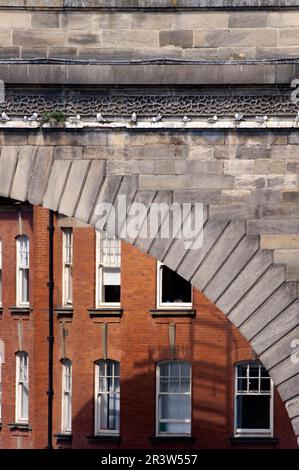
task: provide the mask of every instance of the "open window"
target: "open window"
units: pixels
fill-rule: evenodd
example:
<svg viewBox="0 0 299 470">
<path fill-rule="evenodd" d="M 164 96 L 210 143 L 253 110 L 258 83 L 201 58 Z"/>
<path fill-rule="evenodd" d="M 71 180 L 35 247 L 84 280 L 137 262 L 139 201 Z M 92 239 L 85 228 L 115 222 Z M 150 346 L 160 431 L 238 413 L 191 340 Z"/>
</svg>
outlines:
<svg viewBox="0 0 299 470">
<path fill-rule="evenodd" d="M 180 275 L 173 271 L 162 263 L 158 261 L 157 266 L 157 308 L 192 308 L 192 288 L 191 284 L 180 276 Z"/>
<path fill-rule="evenodd" d="M 266 436 L 273 437 L 273 383 L 266 369 L 259 363 L 255 361 L 250 361 L 237 364 L 235 370 L 235 437 L 242 436 L 264 437 Z"/>
<path fill-rule="evenodd" d="M 96 234 L 96 262 L 97 266 L 96 279 L 97 283 L 96 294 L 96 306 L 99 307 L 103 306 L 110 307 L 120 307 L 121 283 L 121 241 L 116 238 L 109 238 L 105 233 L 97 231 Z"/>
</svg>

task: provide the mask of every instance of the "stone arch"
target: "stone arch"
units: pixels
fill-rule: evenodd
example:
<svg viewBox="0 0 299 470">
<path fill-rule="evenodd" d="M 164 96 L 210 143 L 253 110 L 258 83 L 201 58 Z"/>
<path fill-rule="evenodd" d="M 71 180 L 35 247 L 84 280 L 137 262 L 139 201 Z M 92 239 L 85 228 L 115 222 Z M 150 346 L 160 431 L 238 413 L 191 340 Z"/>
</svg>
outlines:
<svg viewBox="0 0 299 470">
<path fill-rule="evenodd" d="M 296 281 L 288 281 L 286 277 L 286 265 L 274 263 L 272 249 L 260 249 L 260 235 L 249 230 L 248 221 L 243 217 L 226 217 L 216 220 L 211 216 L 209 205 L 205 204 L 204 211 L 203 245 L 199 248 L 186 250 L 183 239 L 165 238 L 124 238 L 141 250 L 150 254 L 174 270 L 200 290 L 217 306 L 240 331 L 249 342 L 269 372 L 285 404 L 297 437 L 299 436 L 299 362 L 292 355 L 293 351 L 292 346 L 299 337 L 299 318 L 298 285 Z M 114 202 L 119 195 L 127 196 L 127 204 L 133 201 L 143 203 L 148 209 L 152 202 L 170 202 L 176 199 L 173 190 L 141 188 L 138 173 L 134 174 L 134 170 L 124 172 L 123 167 L 119 164 L 119 171 L 112 174 L 107 171 L 107 166 L 105 160 L 59 159 L 53 153 L 53 147 L 41 146 L 20 147 L 12 146 L 3 147 L 0 160 L 0 196 L 28 202 L 45 207 L 96 226 L 98 222 L 96 210 L 98 202 Z M 72 154 L 76 153 L 76 149 L 72 149 Z M 186 200 L 192 198 L 190 193 Z M 196 202 L 196 194 L 192 201 Z"/>
</svg>

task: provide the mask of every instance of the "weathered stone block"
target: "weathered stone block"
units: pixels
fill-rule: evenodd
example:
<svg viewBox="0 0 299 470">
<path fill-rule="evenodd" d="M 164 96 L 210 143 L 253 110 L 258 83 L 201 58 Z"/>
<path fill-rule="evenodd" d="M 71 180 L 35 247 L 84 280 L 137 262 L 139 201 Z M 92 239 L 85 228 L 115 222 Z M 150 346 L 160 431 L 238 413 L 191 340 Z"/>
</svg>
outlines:
<svg viewBox="0 0 299 470">
<path fill-rule="evenodd" d="M 293 207 L 288 205 L 270 205 L 266 206 L 261 207 L 261 217 L 278 218 L 289 218 L 293 217 L 294 214 Z"/>
<path fill-rule="evenodd" d="M 81 12 L 78 11 L 74 12 L 60 12 L 59 14 L 60 24 L 60 28 L 68 30 L 83 30 L 90 31 L 91 25 L 92 16 L 90 12 Z"/>
<path fill-rule="evenodd" d="M 139 12 L 131 14 L 131 28 L 139 30 L 145 29 L 156 30 L 160 30 L 171 29 L 173 17 L 172 13 L 166 13 L 150 12 L 144 13 Z M 189 27 L 187 28 L 179 28 L 182 29 L 194 29 Z M 123 27 L 118 28 L 123 30 Z"/>
<path fill-rule="evenodd" d="M 66 42 L 69 45 L 84 46 L 95 47 L 99 47 L 101 44 L 101 37 L 99 34 L 85 33 L 75 31 L 71 31 L 73 32 L 67 33 L 67 37 Z"/>
<path fill-rule="evenodd" d="M 228 24 L 229 28 L 265 28 L 267 25 L 267 11 L 255 11 L 251 12 L 247 11 L 240 11 L 242 12 L 230 13 L 229 20 Z"/>
<path fill-rule="evenodd" d="M 295 234 L 299 233 L 299 219 L 284 219 L 283 224 L 280 219 L 276 220 L 270 219 L 265 220 L 249 220 L 247 223 L 248 233 L 251 234 Z"/>
<path fill-rule="evenodd" d="M 129 28 L 131 19 L 129 13 L 117 11 L 114 12 L 112 11 L 108 13 L 97 12 L 93 14 L 92 21 L 92 25 L 93 29 L 106 29 L 110 30 L 115 29 L 124 30 Z"/>
<path fill-rule="evenodd" d="M 261 240 L 260 244 L 262 249 L 299 249 L 299 235 L 267 235 L 263 234 L 265 235 L 261 235 Z"/>
<path fill-rule="evenodd" d="M 164 190 L 183 189 L 189 188 L 190 189 L 202 189 L 206 188 L 217 189 L 228 189 L 233 187 L 234 178 L 230 176 L 205 175 L 201 176 L 197 175 L 158 176 L 139 175 L 139 189 L 146 190 L 151 190 L 160 189 Z"/>
<path fill-rule="evenodd" d="M 278 249 L 274 250 L 274 262 L 278 263 L 295 265 L 299 266 L 299 250 L 289 249 Z"/>
<path fill-rule="evenodd" d="M 169 160 L 174 159 L 187 159 L 188 153 L 188 147 L 182 146 L 163 145 L 159 146 L 154 146 L 147 145 L 149 146 L 135 146 L 131 147 L 131 158 L 136 160 L 143 159 L 156 159 L 154 160 L 165 159 Z"/>
<path fill-rule="evenodd" d="M 278 45 L 281 46 L 298 46 L 299 44 L 299 27 L 295 28 L 284 28 L 280 30 L 279 29 Z"/>
<path fill-rule="evenodd" d="M 13 45 L 25 47 L 30 48 L 30 47 L 47 46 L 65 46 L 65 32 L 58 30 L 37 30 L 27 31 L 15 30 L 12 35 L 13 41 Z"/>
<path fill-rule="evenodd" d="M 271 158 L 277 159 L 281 160 L 283 158 L 289 160 L 295 160 L 299 158 L 299 149 L 297 145 L 283 145 L 279 146 L 273 146 L 271 149 Z"/>
<path fill-rule="evenodd" d="M 254 160 L 225 160 L 224 163 L 224 174 L 239 175 L 250 174 L 254 174 L 255 167 L 255 163 Z"/>
<path fill-rule="evenodd" d="M 225 204 L 215 205 L 211 204 L 209 208 L 209 216 L 211 219 L 224 220 L 245 220 L 249 218 L 256 218 L 258 215 L 258 207 L 253 205 L 245 204 L 229 204 L 231 205 Z"/>
<path fill-rule="evenodd" d="M 299 191 L 286 191 L 282 193 L 283 202 L 286 203 L 298 203 L 299 201 Z"/>
<path fill-rule="evenodd" d="M 7 47 L 12 45 L 12 33 L 11 31 L 3 30 L 1 31 L 0 32 L 0 47 Z"/>
<path fill-rule="evenodd" d="M 47 11 L 49 12 L 35 13 L 32 14 L 31 23 L 31 28 L 36 29 L 54 29 L 59 27 L 59 13 L 57 12 L 51 12 Z"/>
<path fill-rule="evenodd" d="M 269 147 L 254 145 L 250 146 L 238 145 L 236 151 L 236 158 L 241 159 L 263 159 L 270 158 L 271 154 L 271 148 Z"/>
<path fill-rule="evenodd" d="M 232 29 L 213 31 L 201 31 L 195 32 L 194 39 L 194 46 L 199 47 L 206 46 L 204 47 L 237 46 L 256 46 L 263 43 L 264 46 L 275 46 L 277 43 L 277 31 L 273 29 L 261 29 L 263 28 L 248 29 L 242 28 L 244 29 Z"/>
<path fill-rule="evenodd" d="M 103 30 L 102 35 L 102 43 L 103 47 L 108 47 L 125 48 L 132 47 L 136 48 L 153 47 L 159 47 L 159 35 L 158 31 L 150 31 L 136 30 L 132 31 L 112 30 Z"/>
<path fill-rule="evenodd" d="M 234 203 L 242 203 L 249 204 L 250 200 L 251 192 L 250 190 L 238 190 L 234 189 L 232 190 L 222 190 L 221 193 L 221 198 L 220 202 L 224 204 L 225 203 L 229 204 Z"/>
<path fill-rule="evenodd" d="M 278 204 L 282 202 L 282 192 L 268 188 L 264 189 L 261 189 L 255 190 L 251 192 L 251 202 L 254 204 Z"/>
<path fill-rule="evenodd" d="M 185 48 L 192 47 L 193 45 L 193 31 L 185 30 L 186 31 L 180 30 L 171 30 L 167 31 L 160 31 L 159 38 L 159 42 L 161 47 L 169 46 L 173 46 Z"/>
<path fill-rule="evenodd" d="M 56 146 L 54 152 L 54 158 L 55 160 L 78 159 L 82 158 L 83 151 L 83 147 L 75 146 Z"/>
<path fill-rule="evenodd" d="M 236 177 L 235 184 L 237 189 L 260 189 L 265 187 L 266 182 L 264 177 L 255 175 L 237 175 Z"/>
<path fill-rule="evenodd" d="M 211 29 L 226 28 L 228 25 L 228 14 L 225 12 L 178 12 L 173 16 L 173 29 L 188 29 L 192 30 Z"/>
</svg>

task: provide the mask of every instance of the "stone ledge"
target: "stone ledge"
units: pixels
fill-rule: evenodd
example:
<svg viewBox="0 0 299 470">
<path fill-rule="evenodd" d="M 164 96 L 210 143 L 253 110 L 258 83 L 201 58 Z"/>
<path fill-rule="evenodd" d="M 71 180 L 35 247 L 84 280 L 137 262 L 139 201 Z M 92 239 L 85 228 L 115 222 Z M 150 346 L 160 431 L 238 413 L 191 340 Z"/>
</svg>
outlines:
<svg viewBox="0 0 299 470">
<path fill-rule="evenodd" d="M 50 2 L 47 0 L 39 0 L 37 7 L 36 0 L 0 0 L 0 8 L 6 8 L 43 9 L 82 9 L 86 10 L 91 9 L 100 9 L 143 10 L 165 10 L 169 9 L 174 10 L 186 9 L 197 10 L 211 9 L 214 10 L 236 8 L 249 10 L 259 8 L 267 9 L 280 8 L 297 8 L 298 4 L 297 0 L 267 0 L 267 3 L 263 0 L 219 0 L 212 3 L 211 0 L 176 0 L 151 0 L 150 2 L 147 0 L 53 0 Z"/>
<path fill-rule="evenodd" d="M 275 445 L 279 442 L 279 438 L 267 437 L 251 437 L 247 436 L 249 437 L 233 437 L 229 438 L 229 442 L 233 445 L 244 444 L 265 445 L 270 445 L 277 446 Z"/>
<path fill-rule="evenodd" d="M 168 435 L 170 436 L 154 436 L 150 438 L 150 440 L 153 444 L 164 443 L 171 443 L 171 442 L 175 443 L 179 443 L 193 444 L 195 440 L 195 438 L 191 436 L 172 436 Z"/>
<path fill-rule="evenodd" d="M 54 310 L 56 314 L 58 319 L 72 319 L 73 315 L 73 308 L 61 307 L 59 308 L 57 308 Z"/>
<path fill-rule="evenodd" d="M 123 313 L 123 309 L 117 308 L 103 308 L 88 309 L 89 314 L 90 318 L 109 317 L 122 317 Z"/>
<path fill-rule="evenodd" d="M 58 440 L 56 441 L 62 442 L 66 442 L 71 443 L 72 441 L 72 434 L 56 433 L 53 434 L 53 436 Z"/>
<path fill-rule="evenodd" d="M 173 309 L 170 308 L 166 309 L 153 309 L 149 310 L 150 313 L 153 318 L 160 317 L 192 317 L 192 318 L 196 316 L 196 311 L 197 310 L 184 308 L 180 309 Z"/>
<path fill-rule="evenodd" d="M 140 85 L 144 86 L 161 85 L 201 85 L 218 86 L 226 84 L 236 85 L 289 84 L 291 80 L 297 78 L 296 64 L 266 64 L 262 63 L 248 64 L 175 64 L 168 65 L 138 64 L 109 64 L 71 65 L 63 63 L 59 64 L 32 64 L 0 63 L 0 78 L 7 84 L 16 84 L 31 85 L 35 83 L 42 85 L 48 84 L 81 85 Z"/>
<path fill-rule="evenodd" d="M 97 443 L 98 442 L 111 442 L 120 443 L 121 441 L 121 436 L 117 435 L 88 435 L 90 436 L 86 436 L 88 441 L 91 442 Z"/>
<path fill-rule="evenodd" d="M 9 310 L 12 316 L 18 316 L 25 317 L 29 317 L 29 316 L 33 309 L 29 307 L 22 307 L 12 306 L 14 307 L 10 307 Z"/>
<path fill-rule="evenodd" d="M 30 424 L 26 423 L 18 423 L 12 422 L 14 423 L 8 423 L 8 426 L 12 431 L 18 429 L 16 430 L 28 431 L 32 431 L 32 426 Z"/>
</svg>

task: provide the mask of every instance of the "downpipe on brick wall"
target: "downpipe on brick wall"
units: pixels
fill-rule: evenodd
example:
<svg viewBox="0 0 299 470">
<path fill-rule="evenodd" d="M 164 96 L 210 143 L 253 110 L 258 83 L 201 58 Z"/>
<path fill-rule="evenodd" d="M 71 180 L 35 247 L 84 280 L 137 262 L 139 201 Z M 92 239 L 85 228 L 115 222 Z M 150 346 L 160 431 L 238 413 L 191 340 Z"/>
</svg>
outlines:
<svg viewBox="0 0 299 470">
<path fill-rule="evenodd" d="M 54 393 L 53 388 L 53 352 L 54 342 L 53 323 L 54 305 L 53 301 L 54 287 L 54 273 L 53 262 L 54 258 L 53 254 L 54 250 L 54 213 L 51 209 L 49 212 L 49 223 L 48 227 L 49 239 L 49 263 L 48 284 L 49 302 L 48 309 L 49 307 L 48 329 L 49 327 L 48 334 L 48 388 L 47 392 L 48 398 L 48 429 L 47 448 L 52 450 L 53 446 L 52 443 L 53 421 L 53 397 Z"/>
</svg>

